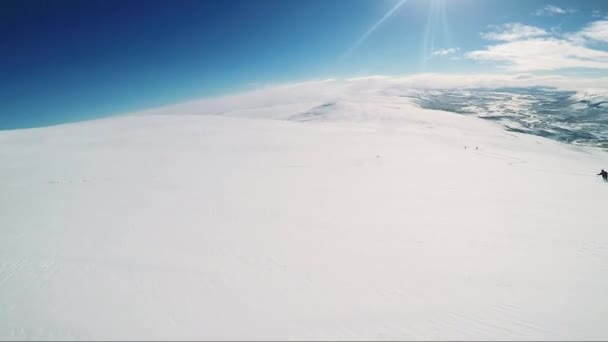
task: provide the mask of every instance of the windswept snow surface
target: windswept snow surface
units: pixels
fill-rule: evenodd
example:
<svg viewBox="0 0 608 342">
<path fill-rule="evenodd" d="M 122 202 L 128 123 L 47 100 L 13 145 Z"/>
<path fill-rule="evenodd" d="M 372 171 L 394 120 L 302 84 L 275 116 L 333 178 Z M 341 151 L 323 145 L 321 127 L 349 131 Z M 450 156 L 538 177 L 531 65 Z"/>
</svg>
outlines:
<svg viewBox="0 0 608 342">
<path fill-rule="evenodd" d="M 498 124 L 472 117 L 417 108 L 406 98 L 389 91 L 371 93 L 357 87 L 341 92 L 324 83 L 306 85 L 301 89 L 267 91 L 95 121 L 44 128 L 0 132 L 0 339 L 569 339 L 608 339 L 608 185 L 594 174 L 608 166 L 608 155 L 600 150 L 566 145 L 540 137 L 504 131 Z"/>
</svg>

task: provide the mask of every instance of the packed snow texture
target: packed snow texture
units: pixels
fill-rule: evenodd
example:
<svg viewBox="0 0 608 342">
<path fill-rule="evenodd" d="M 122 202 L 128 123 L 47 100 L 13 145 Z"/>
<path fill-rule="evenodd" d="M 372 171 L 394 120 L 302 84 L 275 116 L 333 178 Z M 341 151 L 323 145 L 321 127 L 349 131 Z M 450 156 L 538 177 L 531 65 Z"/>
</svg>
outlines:
<svg viewBox="0 0 608 342">
<path fill-rule="evenodd" d="M 567 145 L 540 137 L 504 131 L 498 124 L 456 114 L 416 108 L 403 93 L 390 87 L 377 91 L 365 80 L 347 85 L 331 81 L 274 88 L 216 100 L 208 100 L 131 115 L 44 128 L 0 132 L 0 339 L 533 339 L 608 339 L 608 184 L 595 174 L 608 166 L 608 155 L 601 150 Z"/>
</svg>

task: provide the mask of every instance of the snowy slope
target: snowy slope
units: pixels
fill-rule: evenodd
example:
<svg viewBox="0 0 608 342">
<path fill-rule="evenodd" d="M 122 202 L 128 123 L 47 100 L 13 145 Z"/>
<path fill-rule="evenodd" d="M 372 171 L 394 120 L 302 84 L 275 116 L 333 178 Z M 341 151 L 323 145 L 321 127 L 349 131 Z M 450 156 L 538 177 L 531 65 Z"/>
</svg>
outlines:
<svg viewBox="0 0 608 342">
<path fill-rule="evenodd" d="M 389 91 L 370 93 L 356 87 L 347 91 L 324 92 L 270 97 L 253 94 L 210 102 L 196 103 L 127 116 L 45 128 L 0 132 L 0 339 L 608 339 L 608 234 L 606 215 L 607 185 L 593 174 L 608 166 L 608 155 L 601 151 L 565 145 L 538 137 L 505 132 L 498 126 L 480 119 L 415 108 L 405 98 Z"/>
</svg>

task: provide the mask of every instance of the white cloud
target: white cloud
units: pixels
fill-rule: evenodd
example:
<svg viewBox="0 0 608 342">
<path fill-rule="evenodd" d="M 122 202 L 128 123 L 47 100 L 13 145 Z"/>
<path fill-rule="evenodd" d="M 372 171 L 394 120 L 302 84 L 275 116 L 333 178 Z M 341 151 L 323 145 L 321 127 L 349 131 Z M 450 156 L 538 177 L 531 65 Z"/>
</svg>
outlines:
<svg viewBox="0 0 608 342">
<path fill-rule="evenodd" d="M 519 73 L 468 73 L 464 74 L 448 73 L 421 73 L 398 76 L 376 75 L 343 79 L 334 79 L 322 81 L 303 82 L 288 86 L 284 85 L 276 88 L 264 88 L 274 92 L 285 89 L 294 89 L 293 94 L 308 94 L 320 89 L 327 90 L 333 90 L 332 96 L 339 94 L 361 93 L 362 90 L 373 95 L 394 92 L 399 95 L 401 91 L 416 89 L 484 88 L 519 87 L 541 86 L 558 88 L 564 90 L 580 90 L 594 87 L 599 88 L 608 88 L 608 77 L 577 77 L 552 74 L 543 75 L 521 72 Z"/>
<path fill-rule="evenodd" d="M 449 48 L 445 49 L 442 49 L 432 52 L 432 56 L 446 56 L 451 55 L 459 51 L 459 48 Z"/>
<path fill-rule="evenodd" d="M 566 9 L 553 5 L 549 4 L 538 10 L 536 13 L 537 16 L 545 16 L 560 15 L 573 13 L 576 11 L 573 9 Z"/>
<path fill-rule="evenodd" d="M 387 89 L 402 89 L 417 88 L 438 89 L 461 88 L 487 88 L 540 86 L 555 87 L 564 90 L 572 90 L 577 91 L 592 88 L 608 88 L 608 77 L 568 77 L 560 75 L 537 75 L 529 73 L 502 74 L 498 73 L 483 74 L 485 73 L 461 74 L 428 73 L 424 73 L 398 77 L 386 77 L 376 76 L 372 78 L 376 80 L 375 86 L 379 88 L 383 86 Z M 359 78 L 358 81 L 364 80 Z"/>
<path fill-rule="evenodd" d="M 513 71 L 551 70 L 574 68 L 608 69 L 608 52 L 602 49 L 592 48 L 590 43 L 608 43 L 608 20 L 594 21 L 577 32 L 560 35 L 555 32 L 551 35 L 542 29 L 517 23 L 504 25 L 502 31 L 481 34 L 487 39 L 499 40 L 503 42 L 489 47 L 484 50 L 470 51 L 465 56 L 472 59 L 499 63 L 504 69 Z"/>
<path fill-rule="evenodd" d="M 581 37 L 595 41 L 600 42 L 608 42 L 608 20 L 602 20 L 596 21 L 591 23 L 578 33 Z"/>
<path fill-rule="evenodd" d="M 508 23 L 501 26 L 495 26 L 494 31 L 490 32 L 485 32 L 481 34 L 482 38 L 487 40 L 506 41 L 513 41 L 523 39 L 549 35 L 544 29 L 538 27 L 525 25 L 520 23 Z"/>
<path fill-rule="evenodd" d="M 538 38 L 509 42 L 489 47 L 485 50 L 475 51 L 468 53 L 467 57 L 474 59 L 498 62 L 503 64 L 504 68 L 513 71 L 548 70 L 554 70 L 568 68 L 585 68 L 608 69 L 608 52 L 604 51 L 591 49 L 568 40 L 552 38 Z"/>
</svg>

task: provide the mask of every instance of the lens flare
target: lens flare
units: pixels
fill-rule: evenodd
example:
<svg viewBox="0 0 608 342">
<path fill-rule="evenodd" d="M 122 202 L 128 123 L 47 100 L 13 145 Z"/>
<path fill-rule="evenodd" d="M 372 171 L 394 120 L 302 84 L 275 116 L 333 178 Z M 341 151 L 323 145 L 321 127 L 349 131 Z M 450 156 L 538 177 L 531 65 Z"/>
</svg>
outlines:
<svg viewBox="0 0 608 342">
<path fill-rule="evenodd" d="M 420 66 L 422 71 L 425 71 L 427 62 L 437 48 L 447 47 L 451 47 L 451 38 L 449 32 L 449 27 L 447 17 L 446 4 L 446 0 L 431 0 L 429 4 L 429 9 L 426 26 L 424 31 L 424 35 L 422 41 L 420 53 Z"/>
<path fill-rule="evenodd" d="M 387 20 L 400 8 L 409 0 L 401 0 L 391 9 L 377 22 L 368 29 L 354 44 L 343 56 L 344 58 L 349 56 L 360 47 L 371 34 Z"/>
</svg>

